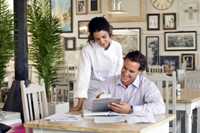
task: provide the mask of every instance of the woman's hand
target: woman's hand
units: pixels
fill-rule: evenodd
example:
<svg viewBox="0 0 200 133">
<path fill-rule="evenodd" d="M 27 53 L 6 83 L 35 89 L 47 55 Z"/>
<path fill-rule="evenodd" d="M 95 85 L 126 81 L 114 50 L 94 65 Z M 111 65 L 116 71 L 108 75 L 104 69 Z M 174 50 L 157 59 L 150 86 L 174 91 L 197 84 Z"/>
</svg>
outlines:
<svg viewBox="0 0 200 133">
<path fill-rule="evenodd" d="M 78 98 L 78 102 L 77 105 L 71 108 L 70 111 L 71 112 L 81 111 L 83 106 L 84 100 L 84 98 Z"/>
</svg>

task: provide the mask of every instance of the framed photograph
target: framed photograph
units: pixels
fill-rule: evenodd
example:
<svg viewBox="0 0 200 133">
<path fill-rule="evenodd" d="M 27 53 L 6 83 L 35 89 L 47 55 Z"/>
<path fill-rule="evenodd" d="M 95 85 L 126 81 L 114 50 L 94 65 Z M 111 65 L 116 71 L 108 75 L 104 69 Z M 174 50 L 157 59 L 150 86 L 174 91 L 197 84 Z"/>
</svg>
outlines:
<svg viewBox="0 0 200 133">
<path fill-rule="evenodd" d="M 164 37 L 165 51 L 196 51 L 197 49 L 197 32 L 195 31 L 177 31 L 175 32 L 166 32 L 164 33 Z"/>
<path fill-rule="evenodd" d="M 67 38 L 69 37 L 64 37 L 64 44 L 65 50 L 76 50 L 76 38 L 75 37 Z"/>
<path fill-rule="evenodd" d="M 160 30 L 160 14 L 147 14 L 147 30 Z"/>
<path fill-rule="evenodd" d="M 112 39 L 118 42 L 122 45 L 123 53 L 123 55 L 125 55 L 129 52 L 135 50 L 141 50 L 141 28 L 113 28 L 112 35 Z"/>
<path fill-rule="evenodd" d="M 101 13 L 101 0 L 88 0 L 88 13 Z"/>
<path fill-rule="evenodd" d="M 78 38 L 83 39 L 87 39 L 89 34 L 88 29 L 89 20 L 81 20 L 83 21 L 78 21 Z"/>
<path fill-rule="evenodd" d="M 62 31 L 63 32 L 72 32 L 73 30 L 73 11 L 72 13 L 73 1 L 71 0 L 51 0 L 51 4 L 52 14 L 53 16 L 57 17 L 61 25 Z"/>
<path fill-rule="evenodd" d="M 170 66 L 172 68 L 169 68 L 173 71 L 177 69 L 179 69 L 179 56 L 160 56 L 160 65 L 166 66 Z"/>
<path fill-rule="evenodd" d="M 76 0 L 76 14 L 79 15 L 86 14 L 87 12 L 87 0 Z"/>
<path fill-rule="evenodd" d="M 147 62 L 147 66 L 150 65 L 159 65 L 159 36 L 146 36 L 146 54 Z"/>
<path fill-rule="evenodd" d="M 184 64 L 185 64 L 186 70 L 195 70 L 195 54 L 181 54 L 181 63 Z"/>
<path fill-rule="evenodd" d="M 175 30 L 176 28 L 176 13 L 164 13 L 163 16 L 163 29 L 166 30 Z"/>
<path fill-rule="evenodd" d="M 135 22 L 133 21 L 138 22 L 138 21 L 143 22 L 145 19 L 145 10 L 144 6 L 145 0 L 107 0 L 108 2 L 108 9 L 105 14 L 107 19 L 111 22 L 130 22 L 128 21 Z M 117 11 L 121 11 L 121 13 L 116 13 Z"/>
<path fill-rule="evenodd" d="M 199 5 L 199 1 L 197 0 L 182 0 L 179 5 L 179 20 L 180 26 L 199 26 L 199 16 L 200 18 L 199 14 L 200 12 Z"/>
</svg>

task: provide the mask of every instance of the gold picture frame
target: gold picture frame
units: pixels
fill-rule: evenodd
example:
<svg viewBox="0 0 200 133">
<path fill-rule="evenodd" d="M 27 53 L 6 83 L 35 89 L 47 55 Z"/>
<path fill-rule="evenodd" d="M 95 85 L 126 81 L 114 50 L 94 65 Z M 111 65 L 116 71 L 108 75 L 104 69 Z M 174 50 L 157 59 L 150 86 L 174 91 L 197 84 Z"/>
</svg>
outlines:
<svg viewBox="0 0 200 133">
<path fill-rule="evenodd" d="M 106 14 L 106 17 L 109 21 L 114 22 L 126 22 L 130 21 L 135 22 L 141 21 L 141 22 L 145 20 L 145 16 L 144 7 L 145 0 L 130 0 L 126 1 L 124 0 L 120 0 L 122 1 L 124 5 L 122 6 L 125 12 L 126 13 L 114 13 L 116 12 L 112 11 L 113 7 L 113 3 L 111 2 L 114 0 L 108 0 L 108 11 L 104 14 Z"/>
</svg>

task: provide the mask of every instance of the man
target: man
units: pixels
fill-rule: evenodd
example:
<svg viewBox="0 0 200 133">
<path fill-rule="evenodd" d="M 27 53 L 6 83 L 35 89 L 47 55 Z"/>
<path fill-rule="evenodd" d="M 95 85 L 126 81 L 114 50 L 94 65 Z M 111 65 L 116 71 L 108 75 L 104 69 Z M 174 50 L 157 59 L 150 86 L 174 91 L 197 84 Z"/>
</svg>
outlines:
<svg viewBox="0 0 200 133">
<path fill-rule="evenodd" d="M 120 113 L 130 113 L 135 112 L 133 113 L 140 112 L 147 113 L 149 112 L 155 114 L 160 114 L 165 113 L 165 105 L 163 101 L 163 99 L 159 90 L 155 84 L 144 76 L 142 73 L 145 69 L 146 65 L 146 59 L 144 55 L 138 51 L 134 51 L 127 54 L 124 60 L 124 64 L 122 69 L 121 72 L 121 76 L 116 76 L 109 79 L 105 81 L 105 83 L 103 87 L 103 93 L 106 94 L 110 94 L 112 98 L 113 97 L 117 97 L 121 99 L 121 103 L 120 104 L 114 103 L 109 104 L 108 106 L 114 111 Z"/>
</svg>

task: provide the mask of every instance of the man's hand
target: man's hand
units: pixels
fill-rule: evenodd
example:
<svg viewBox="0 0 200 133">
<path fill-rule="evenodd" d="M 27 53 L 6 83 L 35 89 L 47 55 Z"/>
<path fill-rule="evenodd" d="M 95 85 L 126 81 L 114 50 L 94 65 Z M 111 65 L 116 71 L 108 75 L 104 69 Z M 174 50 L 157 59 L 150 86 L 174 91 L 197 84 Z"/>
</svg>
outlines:
<svg viewBox="0 0 200 133">
<path fill-rule="evenodd" d="M 123 113 L 128 114 L 128 113 L 132 112 L 132 110 L 131 106 L 127 103 L 110 103 L 108 106 L 109 108 L 115 112 L 119 113 Z"/>
</svg>

